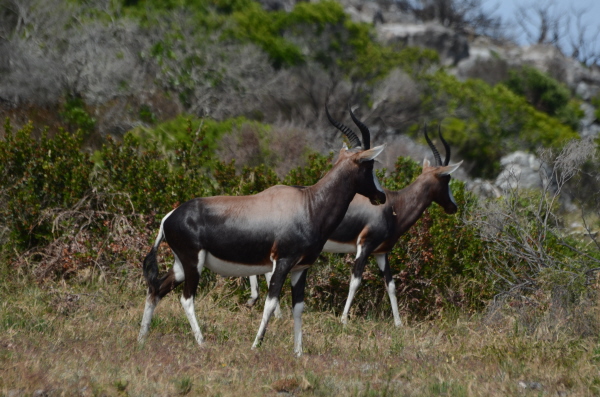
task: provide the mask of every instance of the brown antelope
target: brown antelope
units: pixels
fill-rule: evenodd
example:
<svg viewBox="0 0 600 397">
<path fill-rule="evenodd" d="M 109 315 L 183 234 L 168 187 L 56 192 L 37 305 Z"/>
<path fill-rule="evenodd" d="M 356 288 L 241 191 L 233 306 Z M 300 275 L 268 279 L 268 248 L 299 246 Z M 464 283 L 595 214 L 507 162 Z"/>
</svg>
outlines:
<svg viewBox="0 0 600 397">
<path fill-rule="evenodd" d="M 380 206 L 373 206 L 362 196 L 355 196 L 343 220 L 325 244 L 323 251 L 333 253 L 356 253 L 349 289 L 349 293 L 341 319 L 342 323 L 347 323 L 349 310 L 356 292 L 362 280 L 362 275 L 370 255 L 374 254 L 378 265 L 383 274 L 393 313 L 395 325 L 400 327 L 402 323 L 399 313 L 395 287 L 390 268 L 388 254 L 402 235 L 419 219 L 425 210 L 434 202 L 440 205 L 447 214 L 454 214 L 457 210 L 457 205 L 452 195 L 449 184 L 451 175 L 463 162 L 449 165 L 450 155 L 450 148 L 439 129 L 438 133 L 447 154 L 443 163 L 437 150 L 431 141 L 425 129 L 425 137 L 434 155 L 436 164 L 432 167 L 428 160 L 424 159 L 422 172 L 413 183 L 398 192 L 385 189 L 387 200 L 385 204 Z M 258 297 L 257 277 L 253 275 L 250 279 L 251 287 L 251 298 L 247 303 L 252 306 Z M 356 119 L 352 113 L 351 115 L 363 133 L 368 130 L 366 126 Z M 276 308 L 276 316 L 280 316 L 279 308 Z M 267 282 L 270 278 L 270 274 L 266 274 Z"/>
<path fill-rule="evenodd" d="M 307 268 L 314 263 L 328 238 L 342 220 L 355 194 L 361 194 L 374 204 L 385 203 L 386 197 L 374 173 L 374 158 L 382 152 L 383 146 L 369 148 L 369 132 L 363 132 L 365 148 L 361 149 L 360 139 L 349 129 L 343 125 L 342 131 L 358 149 L 343 148 L 333 168 L 315 185 L 302 189 L 278 185 L 252 196 L 217 196 L 191 199 L 166 215 L 162 220 L 157 238 L 143 264 L 143 271 L 148 287 L 145 308 L 138 340 L 143 342 L 148 332 L 153 313 L 159 301 L 179 284 L 184 283 L 183 292 L 180 300 L 198 344 L 202 344 L 204 340 L 196 319 L 193 302 L 202 269 L 206 267 L 220 275 L 236 277 L 272 273 L 261 323 L 252 348 L 258 347 L 262 341 L 270 318 L 278 302 L 283 283 L 289 272 L 291 277 L 294 326 L 294 350 L 297 356 L 302 354 L 301 317 L 304 305 L 304 293 Z M 174 254 L 174 265 L 163 277 L 158 277 L 157 249 L 164 238 Z"/>
</svg>

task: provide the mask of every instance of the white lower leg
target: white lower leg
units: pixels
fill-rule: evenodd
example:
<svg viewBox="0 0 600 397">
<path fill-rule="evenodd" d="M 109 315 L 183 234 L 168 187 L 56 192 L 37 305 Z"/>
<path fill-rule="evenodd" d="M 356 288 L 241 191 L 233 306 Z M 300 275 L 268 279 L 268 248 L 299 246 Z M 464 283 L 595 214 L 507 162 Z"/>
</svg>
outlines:
<svg viewBox="0 0 600 397">
<path fill-rule="evenodd" d="M 253 306 L 256 302 L 259 296 L 258 285 L 258 281 L 257 276 L 251 276 L 249 277 L 251 292 L 251 298 L 247 301 L 247 305 L 249 306 Z"/>
<path fill-rule="evenodd" d="M 156 302 L 148 295 L 146 299 L 144 312 L 141 324 L 141 328 L 138 337 L 138 342 L 142 343 L 144 341 L 147 334 L 149 330 L 150 325 L 153 314 L 158 302 L 158 299 Z"/>
<path fill-rule="evenodd" d="M 361 283 L 361 278 L 352 275 L 350 284 L 349 289 L 349 294 L 345 306 L 341 319 L 342 324 L 347 324 L 349 311 L 355 294 L 357 290 Z"/>
<path fill-rule="evenodd" d="M 393 278 L 387 286 L 387 289 L 393 313 L 394 321 L 396 327 L 402 326 L 402 322 L 399 313 L 398 305 L 396 295 L 396 290 Z M 389 266 L 387 260 L 387 254 L 379 254 L 375 256 L 378 266 L 383 273 L 386 274 L 386 267 Z"/>
<path fill-rule="evenodd" d="M 295 305 L 293 309 L 294 327 L 294 352 L 298 357 L 302 355 L 302 314 L 304 307 L 304 302 L 300 302 Z"/>
<path fill-rule="evenodd" d="M 192 329 L 192 331 L 197 342 L 200 345 L 204 342 L 202 333 L 201 333 L 195 314 L 193 296 L 186 299 L 182 294 L 180 301 L 183 307 Z"/>
<path fill-rule="evenodd" d="M 267 297 L 265 304 L 263 313 L 263 317 L 255 340 L 253 344 L 252 349 L 257 348 L 260 344 L 264 336 L 268 322 L 275 308 L 278 303 L 278 298 Z"/>
<path fill-rule="evenodd" d="M 276 307 L 275 306 L 274 316 L 279 319 L 283 318 L 282 317 L 282 314 L 279 301 L 278 300 Z M 267 286 L 270 286 L 270 282 L 272 274 L 270 271 L 269 273 L 265 273 L 266 283 L 267 281 Z"/>
<path fill-rule="evenodd" d="M 392 280 L 387 286 L 390 303 L 392 308 L 395 326 L 399 327 L 402 326 L 402 321 L 399 315 L 398 303 L 397 301 L 396 294 L 396 290 L 394 281 Z"/>
</svg>

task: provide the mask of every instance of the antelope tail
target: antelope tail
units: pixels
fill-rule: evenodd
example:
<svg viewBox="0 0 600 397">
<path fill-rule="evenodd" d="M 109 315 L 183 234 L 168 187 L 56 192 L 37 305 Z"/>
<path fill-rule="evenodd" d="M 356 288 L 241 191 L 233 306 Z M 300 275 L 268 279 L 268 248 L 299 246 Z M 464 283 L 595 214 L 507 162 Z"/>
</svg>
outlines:
<svg viewBox="0 0 600 397">
<path fill-rule="evenodd" d="M 143 273 L 147 283 L 149 290 L 150 294 L 155 295 L 153 294 L 157 293 L 160 286 L 160 281 L 158 277 L 158 272 L 157 251 L 160 244 L 164 238 L 164 232 L 163 227 L 165 219 L 170 215 L 170 213 L 162 219 L 160 227 L 159 232 L 154 244 L 149 252 L 146 256 L 143 262 Z"/>
</svg>

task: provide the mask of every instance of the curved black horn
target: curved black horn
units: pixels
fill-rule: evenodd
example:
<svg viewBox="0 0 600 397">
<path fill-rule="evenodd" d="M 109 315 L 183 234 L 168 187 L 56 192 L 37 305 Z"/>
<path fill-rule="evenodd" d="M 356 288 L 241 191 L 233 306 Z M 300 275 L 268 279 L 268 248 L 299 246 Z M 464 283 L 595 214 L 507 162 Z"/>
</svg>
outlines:
<svg viewBox="0 0 600 397">
<path fill-rule="evenodd" d="M 366 149 L 370 149 L 370 132 L 367 126 L 358 119 L 354 114 L 349 104 L 348 106 L 351 117 L 353 121 L 358 127 L 360 130 L 362 134 L 364 146 L 363 149 L 368 150 Z"/>
<path fill-rule="evenodd" d="M 442 165 L 441 158 L 439 153 L 428 136 L 427 133 L 427 128 L 425 124 L 424 129 L 424 133 L 426 140 L 432 151 L 434 155 L 436 162 L 436 166 L 440 166 Z"/>
<path fill-rule="evenodd" d="M 333 119 L 328 110 L 327 105 L 325 105 L 326 114 L 329 121 L 334 126 L 342 132 L 347 136 L 350 142 L 350 147 L 361 147 L 361 141 L 353 131 L 348 127 Z"/>
<path fill-rule="evenodd" d="M 441 130 L 441 123 L 439 124 L 438 133 L 439 137 L 443 144 L 445 149 L 446 154 L 445 159 L 443 165 L 446 166 L 449 164 L 451 154 L 451 150 L 449 145 L 445 140 L 442 135 Z"/>
</svg>

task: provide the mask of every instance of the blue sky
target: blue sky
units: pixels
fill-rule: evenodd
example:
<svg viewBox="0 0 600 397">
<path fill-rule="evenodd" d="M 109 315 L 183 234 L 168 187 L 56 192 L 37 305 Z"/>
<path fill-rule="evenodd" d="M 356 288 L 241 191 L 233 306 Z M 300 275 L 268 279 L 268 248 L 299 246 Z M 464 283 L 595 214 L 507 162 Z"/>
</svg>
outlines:
<svg viewBox="0 0 600 397">
<path fill-rule="evenodd" d="M 574 16 L 573 10 L 585 10 L 582 19 L 583 23 L 590 27 L 586 35 L 590 38 L 596 37 L 594 34 L 600 26 L 600 0 L 483 0 L 484 6 L 489 9 L 496 8 L 494 15 L 501 16 L 503 21 L 508 23 L 515 22 L 515 15 L 518 7 L 531 7 L 538 4 L 541 4 L 548 9 L 551 15 L 562 15 L 560 16 L 570 15 Z M 595 47 L 600 53 L 600 36 L 597 36 L 599 42 L 595 42 Z M 517 37 L 521 45 L 525 43 L 525 36 Z M 573 26 L 570 33 L 576 33 Z M 513 29 L 513 33 L 519 29 Z M 567 43 L 564 43 L 566 47 L 569 47 Z"/>
</svg>

